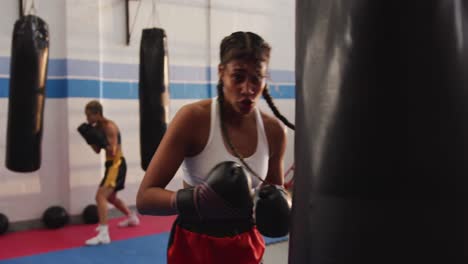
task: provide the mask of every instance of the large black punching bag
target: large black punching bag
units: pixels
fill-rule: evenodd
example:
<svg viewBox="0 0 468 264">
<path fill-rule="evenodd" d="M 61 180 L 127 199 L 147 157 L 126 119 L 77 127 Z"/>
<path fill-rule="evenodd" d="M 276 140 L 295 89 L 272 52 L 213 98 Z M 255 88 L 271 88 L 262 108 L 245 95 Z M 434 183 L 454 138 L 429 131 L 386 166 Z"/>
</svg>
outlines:
<svg viewBox="0 0 468 264">
<path fill-rule="evenodd" d="M 159 28 L 143 29 L 140 47 L 139 86 L 140 125 L 140 143 L 141 165 L 142 169 L 146 171 L 150 161 L 158 146 L 166 130 L 168 121 L 169 99 L 169 85 L 168 66 L 167 43 L 167 38 L 164 30 Z"/>
<path fill-rule="evenodd" d="M 458 0 L 298 0 L 296 7 L 296 75 L 297 79 L 295 157 L 296 170 L 293 203 L 293 216 L 289 252 L 289 263 L 337 264 L 361 263 L 468 263 L 467 233 L 468 155 L 468 9 L 467 2 Z"/>
<path fill-rule="evenodd" d="M 41 148 L 43 125 L 43 117 L 45 98 L 45 88 L 47 76 L 47 71 L 49 51 L 49 37 L 48 26 L 45 21 L 38 17 L 33 15 L 26 15 L 17 20 L 14 26 L 10 70 L 7 134 L 6 151 L 6 167 L 12 171 L 23 172 L 30 172 L 38 170 L 41 164 Z"/>
</svg>

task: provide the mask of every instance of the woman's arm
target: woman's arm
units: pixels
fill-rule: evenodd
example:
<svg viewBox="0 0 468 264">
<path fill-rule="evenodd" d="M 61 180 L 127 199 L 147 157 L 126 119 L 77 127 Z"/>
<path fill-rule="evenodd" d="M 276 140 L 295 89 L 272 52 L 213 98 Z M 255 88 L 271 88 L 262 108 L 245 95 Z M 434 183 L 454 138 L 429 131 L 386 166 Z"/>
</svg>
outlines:
<svg viewBox="0 0 468 264">
<path fill-rule="evenodd" d="M 169 215 L 176 214 L 176 210 L 172 206 L 175 193 L 164 189 L 174 176 L 182 162 L 190 146 L 191 142 L 190 132 L 193 131 L 194 115 L 193 107 L 187 106 L 183 106 L 177 113 L 171 122 L 162 140 L 147 169 L 144 177 L 141 183 L 137 196 L 137 208 L 140 213 L 154 215 Z"/>
<path fill-rule="evenodd" d="M 286 146 L 286 132 L 284 128 L 277 119 L 270 117 L 269 120 L 265 124 L 266 126 L 267 136 L 269 144 L 270 154 L 268 168 L 268 173 L 265 182 L 271 184 L 283 186 L 284 182 L 283 167 L 283 162 Z"/>
</svg>

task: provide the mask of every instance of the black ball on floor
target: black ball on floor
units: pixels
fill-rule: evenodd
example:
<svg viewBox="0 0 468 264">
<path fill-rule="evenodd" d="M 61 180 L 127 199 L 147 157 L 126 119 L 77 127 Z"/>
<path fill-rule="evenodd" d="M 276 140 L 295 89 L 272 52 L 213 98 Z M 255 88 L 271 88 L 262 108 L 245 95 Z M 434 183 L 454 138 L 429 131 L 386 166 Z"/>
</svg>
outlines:
<svg viewBox="0 0 468 264">
<path fill-rule="evenodd" d="M 7 217 L 7 216 L 2 213 L 0 213 L 0 235 L 5 233 L 8 229 L 9 225 L 9 221 Z"/>
<path fill-rule="evenodd" d="M 91 204 L 87 206 L 86 206 L 82 213 L 82 218 L 85 224 L 93 224 L 98 223 L 99 219 L 98 214 L 98 210 L 96 205 L 95 204 Z"/>
<path fill-rule="evenodd" d="M 47 228 L 54 229 L 62 227 L 68 223 L 69 221 L 69 216 L 67 212 L 63 207 L 59 206 L 51 206 L 43 213 L 42 220 L 44 224 Z"/>
</svg>

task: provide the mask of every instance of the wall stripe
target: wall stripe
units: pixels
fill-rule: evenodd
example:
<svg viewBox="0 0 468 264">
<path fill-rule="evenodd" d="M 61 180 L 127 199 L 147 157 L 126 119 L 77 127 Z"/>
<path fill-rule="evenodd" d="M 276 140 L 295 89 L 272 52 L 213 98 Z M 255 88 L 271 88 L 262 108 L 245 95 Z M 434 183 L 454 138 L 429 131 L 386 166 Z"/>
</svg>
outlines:
<svg viewBox="0 0 468 264">
<path fill-rule="evenodd" d="M 8 97 L 9 91 L 9 90 L 8 83 L 9 85 L 8 79 L 2 78 L 0 78 L 0 98 Z"/>
<path fill-rule="evenodd" d="M 138 82 L 119 82 L 92 80 L 70 79 L 49 79 L 46 84 L 46 96 L 49 98 L 100 98 L 113 99 L 138 99 Z M 201 99 L 216 96 L 216 84 L 179 83 L 170 83 L 170 97 L 173 99 Z M 295 85 L 282 84 L 280 85 L 271 85 L 270 88 L 271 95 L 276 99 L 295 99 Z M 9 93 L 9 80 L 6 78 L 0 78 L 0 98 L 7 98 Z"/>
<path fill-rule="evenodd" d="M 71 59 L 49 59 L 46 92 L 47 98 L 75 98 L 79 97 L 90 98 L 127 99 L 138 99 L 138 64 L 125 64 Z M 200 99 L 212 97 L 217 94 L 215 83 L 217 72 L 216 68 L 192 66 L 171 65 L 169 70 L 171 99 Z M 285 99 L 295 99 L 294 72 L 283 70 L 271 70 L 270 85 L 271 94 L 274 98 Z M 10 57 L 0 57 L 0 98 L 8 98 L 9 90 L 8 81 L 10 62 Z"/>
<path fill-rule="evenodd" d="M 84 77 L 90 79 L 114 79 L 119 80 L 134 81 L 138 80 L 138 64 L 131 64 L 115 63 L 70 59 L 49 59 L 48 70 L 48 77 L 67 77 L 71 76 L 78 77 Z M 201 82 L 207 82 L 215 80 L 217 75 L 217 67 L 195 66 L 170 65 L 169 72 L 170 81 Z M 282 70 L 278 70 L 270 69 L 271 81 L 281 83 L 295 83 L 294 71 Z M 10 62 L 10 57 L 0 57 L 0 76 L 9 76 Z"/>
</svg>

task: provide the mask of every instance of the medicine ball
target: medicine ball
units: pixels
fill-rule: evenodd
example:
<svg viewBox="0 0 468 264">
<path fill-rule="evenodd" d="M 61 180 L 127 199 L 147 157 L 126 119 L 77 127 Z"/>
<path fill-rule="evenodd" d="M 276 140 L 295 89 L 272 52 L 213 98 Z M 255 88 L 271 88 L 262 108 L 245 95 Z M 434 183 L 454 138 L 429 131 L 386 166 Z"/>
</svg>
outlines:
<svg viewBox="0 0 468 264">
<path fill-rule="evenodd" d="M 0 213 L 0 235 L 6 233 L 7 229 L 8 231 L 9 224 L 9 220 L 6 215 L 5 215 L 2 213 Z"/>
<path fill-rule="evenodd" d="M 94 204 L 88 204 L 90 205 L 86 206 L 82 213 L 82 218 L 85 224 L 93 224 L 98 223 L 99 219 L 98 214 L 98 210 L 96 205 Z"/>
<path fill-rule="evenodd" d="M 54 229 L 62 227 L 68 223 L 69 221 L 69 216 L 67 212 L 63 207 L 59 206 L 52 206 L 48 208 L 47 208 L 45 212 L 43 213 L 42 220 L 44 224 L 47 228 Z"/>
</svg>

